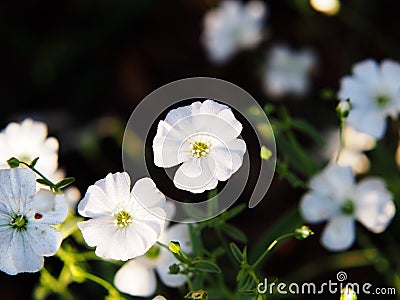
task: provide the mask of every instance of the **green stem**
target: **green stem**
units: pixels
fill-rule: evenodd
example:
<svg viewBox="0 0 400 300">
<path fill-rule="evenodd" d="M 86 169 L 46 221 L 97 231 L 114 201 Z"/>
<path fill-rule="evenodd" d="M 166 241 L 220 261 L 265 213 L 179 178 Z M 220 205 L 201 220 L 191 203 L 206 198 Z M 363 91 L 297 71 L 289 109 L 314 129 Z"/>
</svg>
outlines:
<svg viewBox="0 0 400 300">
<path fill-rule="evenodd" d="M 340 155 L 345 146 L 344 141 L 343 135 L 344 125 L 344 118 L 342 117 L 340 117 L 339 135 L 339 147 L 335 161 L 337 163 L 339 161 Z"/>
<path fill-rule="evenodd" d="M 258 266 L 268 254 L 276 245 L 276 244 L 282 240 L 286 239 L 286 238 L 295 236 L 295 233 L 293 232 L 281 236 L 274 240 L 269 246 L 263 253 L 256 261 L 252 266 L 254 270 Z"/>
<path fill-rule="evenodd" d="M 95 275 L 89 273 L 85 273 L 85 278 L 94 282 L 106 289 L 110 295 L 120 295 L 119 291 L 113 287 L 110 283 L 103 279 Z"/>
<path fill-rule="evenodd" d="M 30 164 L 22 161 L 20 161 L 20 164 L 24 165 L 29 168 L 34 172 L 40 176 L 44 180 L 48 183 L 51 189 L 55 192 L 56 192 L 56 185 L 45 176 L 43 174 Z"/>
<path fill-rule="evenodd" d="M 41 276 L 41 280 L 46 284 L 44 286 L 48 288 L 52 291 L 57 294 L 62 298 L 60 299 L 70 300 L 74 300 L 74 296 L 68 291 L 67 286 L 62 283 L 55 278 L 45 267 L 43 267 L 40 272 Z"/>
</svg>

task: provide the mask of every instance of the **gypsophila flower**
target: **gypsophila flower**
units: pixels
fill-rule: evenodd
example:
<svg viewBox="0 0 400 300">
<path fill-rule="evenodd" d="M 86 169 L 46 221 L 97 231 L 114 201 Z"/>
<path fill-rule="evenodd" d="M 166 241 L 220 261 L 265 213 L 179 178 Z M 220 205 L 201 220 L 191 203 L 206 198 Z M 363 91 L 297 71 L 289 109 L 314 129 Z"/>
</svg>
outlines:
<svg viewBox="0 0 400 300">
<path fill-rule="evenodd" d="M 230 59 L 237 51 L 244 49 L 249 49 L 257 45 L 263 38 L 263 33 L 262 26 L 267 13 L 267 9 L 265 5 L 262 1 L 254 0 L 250 1 L 245 4 L 234 0 L 224 0 L 220 6 L 209 11 L 204 18 L 204 29 L 202 37 L 202 41 L 208 53 L 210 59 L 217 63 L 223 63 Z"/>
<path fill-rule="evenodd" d="M 278 45 L 269 50 L 263 80 L 264 89 L 268 96 L 279 97 L 286 95 L 302 96 L 308 91 L 310 84 L 309 76 L 311 71 L 316 66 L 316 58 L 314 53 L 310 50 L 293 51 L 286 46 Z"/>
<path fill-rule="evenodd" d="M 47 137 L 48 132 L 46 123 L 35 121 L 31 119 L 26 119 L 21 123 L 10 123 L 0 134 L 0 169 L 9 168 L 7 160 L 14 156 L 21 161 L 29 163 L 38 156 L 40 158 L 35 166 L 36 169 L 50 178 L 56 172 L 58 165 L 58 153 L 59 145 L 57 139 L 51 137 Z"/>
<path fill-rule="evenodd" d="M 41 190 L 36 194 L 36 175 L 29 169 L 17 169 L 0 170 L 0 270 L 8 274 L 13 275 L 23 272 L 37 272 L 42 268 L 44 261 L 43 256 L 51 256 L 55 254 L 59 248 L 62 240 L 62 234 L 51 226 L 59 224 L 66 218 L 68 209 L 63 195 L 56 195 L 47 190 Z"/>
<path fill-rule="evenodd" d="M 358 174 L 367 172 L 369 168 L 370 164 L 368 157 L 362 152 L 368 151 L 374 148 L 376 143 L 375 138 L 367 134 L 356 131 L 348 125 L 344 127 L 342 135 L 343 141 L 343 146 L 339 158 L 336 163 L 341 166 L 350 166 L 354 172 Z M 333 130 L 327 133 L 327 140 L 323 154 L 324 158 L 332 162 L 336 161 L 337 156 L 340 146 L 339 130 Z"/>
<path fill-rule="evenodd" d="M 235 117 L 230 108 L 211 100 L 207 100 L 203 102 L 195 102 L 190 105 L 171 110 L 167 115 L 164 121 L 159 121 L 157 132 L 153 141 L 154 161 L 156 166 L 167 168 L 182 164 L 175 173 L 174 180 L 175 187 L 195 193 L 200 193 L 215 188 L 219 181 L 226 181 L 242 166 L 243 156 L 246 151 L 246 145 L 244 141 L 238 138 L 242 130 L 242 125 Z"/>
<path fill-rule="evenodd" d="M 178 287 L 182 285 L 186 282 L 186 277 L 181 274 L 169 274 L 169 266 L 179 263 L 170 251 L 156 244 L 143 256 L 128 262 L 120 269 L 117 272 L 114 279 L 114 285 L 122 292 L 135 296 L 149 297 L 155 293 L 157 281 L 155 271 L 156 271 L 163 284 L 169 287 Z M 175 224 L 166 229 L 161 236 L 159 241 L 165 245 L 168 245 L 170 241 L 179 241 L 182 251 L 186 253 L 191 253 L 192 249 L 189 234 L 189 226 L 186 224 Z"/>
<path fill-rule="evenodd" d="M 156 187 L 153 181 L 149 178 L 142 178 L 135 183 L 131 192 L 130 188 L 131 183 L 129 175 L 124 172 L 122 173 L 108 174 L 105 178 L 98 181 L 93 185 L 88 188 L 85 196 L 78 205 L 78 211 L 82 216 L 92 218 L 87 221 L 79 222 L 78 225 L 86 242 L 89 246 L 96 247 L 95 252 L 97 256 L 110 259 L 127 260 L 145 254 L 156 242 L 159 238 L 165 223 L 165 197 Z"/>
<path fill-rule="evenodd" d="M 389 116 L 393 118 L 397 118 L 400 108 L 400 64 L 391 60 L 385 60 L 379 65 L 372 58 L 358 63 L 353 66 L 353 76 L 346 76 L 341 80 L 338 95 L 339 100 L 343 100 L 350 99 L 352 106 L 351 112 L 346 120 L 347 123 L 356 130 L 373 136 L 378 139 L 383 137 L 386 129 L 386 118 Z"/>
<path fill-rule="evenodd" d="M 355 237 L 355 220 L 361 222 L 366 228 L 375 233 L 383 232 L 387 227 L 395 214 L 395 206 L 392 199 L 392 194 L 386 189 L 384 181 L 379 178 L 371 178 L 363 179 L 360 183 L 355 183 L 354 176 L 350 167 L 343 167 L 334 164 L 330 165 L 310 181 L 310 191 L 303 196 L 300 205 L 301 212 L 305 220 L 311 223 L 318 223 L 324 221 L 329 221 L 323 232 L 321 240 L 324 247 L 332 251 L 340 251 L 348 249 L 354 243 Z"/>
</svg>

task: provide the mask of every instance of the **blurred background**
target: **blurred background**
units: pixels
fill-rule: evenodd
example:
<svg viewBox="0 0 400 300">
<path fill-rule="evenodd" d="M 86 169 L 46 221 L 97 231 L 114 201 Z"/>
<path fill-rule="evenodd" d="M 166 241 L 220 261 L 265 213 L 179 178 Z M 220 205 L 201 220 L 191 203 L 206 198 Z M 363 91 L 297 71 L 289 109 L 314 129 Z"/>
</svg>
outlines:
<svg viewBox="0 0 400 300">
<path fill-rule="evenodd" d="M 0 128 L 4 128 L 10 121 L 22 121 L 26 116 L 47 123 L 50 136 L 56 136 L 60 143 L 59 163 L 69 175 L 77 178 L 75 185 L 84 193 L 88 186 L 108 173 L 122 170 L 121 146 L 125 125 L 135 107 L 148 93 L 169 82 L 187 77 L 206 76 L 225 79 L 245 89 L 262 105 L 278 102 L 265 94 L 262 87 L 262 74 L 267 51 L 275 44 L 283 43 L 295 49 L 312 48 L 318 60 L 317 67 L 312 71 L 310 92 L 302 97 L 280 97 L 277 105 L 285 107 L 292 116 L 305 119 L 321 131 L 337 125 L 335 95 L 341 77 L 350 73 L 352 64 L 367 58 L 400 60 L 400 18 L 393 1 L 385 0 L 375 1 L 349 0 L 341 1 L 340 9 L 331 15 L 319 12 L 306 0 L 267 0 L 268 15 L 263 24 L 269 36 L 253 49 L 237 53 L 225 64 L 216 64 L 210 61 L 200 41 L 204 15 L 219 2 L 214 0 L 126 0 L 104 1 L 106 0 L 43 1 L 4 1 L 0 3 L 0 71 L 3 78 L 0 82 Z M 356 282 L 370 282 L 377 286 L 394 286 L 400 271 L 399 222 L 397 218 L 386 232 L 378 236 L 370 234 L 363 229 L 367 242 L 373 240 L 374 245 L 355 245 L 349 253 L 332 254 L 322 248 L 317 237 L 303 242 L 291 240 L 278 247 L 267 262 L 264 270 L 268 277 L 288 280 L 322 282 L 336 278 L 336 272 L 345 268 L 350 279 Z M 248 235 L 250 252 L 259 253 L 266 244 L 282 233 L 269 230 L 275 223 L 287 221 L 289 232 L 294 223 L 301 223 L 297 212 L 292 212 L 305 190 L 294 186 L 277 176 L 274 180 L 265 200 L 253 210 L 247 209 L 233 221 Z M 29 299 L 39 274 L 25 274 L 10 276 L 0 273 L 0 290 L 4 299 Z M 98 299 L 103 296 L 88 284 L 89 289 L 85 290 L 78 285 L 71 287 L 86 299 Z M 300 144 L 310 151 L 310 156 L 321 146 L 300 134 Z M 382 143 L 390 148 L 397 145 L 396 134 L 393 129 Z M 375 256 L 376 252 L 364 253 L 361 247 L 372 247 L 384 252 L 386 259 Z M 162 292 L 170 299 L 179 299 L 178 292 L 162 288 Z M 393 296 L 375 296 L 361 299 L 400 299 Z M 398 170 L 393 159 L 390 171 L 398 177 Z M 300 178 L 308 179 L 300 170 L 295 170 Z M 324 299 L 338 299 L 338 296 L 324 295 Z M 304 299 L 320 299 L 320 296 L 305 296 Z M 315 233 L 319 233 L 323 226 L 314 226 Z M 246 204 L 246 192 L 240 201 Z M 105 274 L 105 277 L 112 278 L 113 274 Z"/>
</svg>

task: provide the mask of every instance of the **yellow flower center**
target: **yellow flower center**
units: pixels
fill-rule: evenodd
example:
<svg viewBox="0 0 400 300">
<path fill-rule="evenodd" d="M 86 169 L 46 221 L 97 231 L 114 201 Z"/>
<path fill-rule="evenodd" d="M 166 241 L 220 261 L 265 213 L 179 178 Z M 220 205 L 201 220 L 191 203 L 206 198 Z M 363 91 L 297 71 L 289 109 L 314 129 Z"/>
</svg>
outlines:
<svg viewBox="0 0 400 300">
<path fill-rule="evenodd" d="M 26 228 L 27 220 L 25 216 L 21 214 L 15 214 L 10 221 L 10 225 L 15 229 L 18 231 L 25 230 Z"/>
<path fill-rule="evenodd" d="M 119 228 L 124 228 L 128 226 L 133 222 L 132 218 L 130 214 L 124 210 L 121 211 L 120 211 L 116 214 L 115 215 L 115 222 L 116 226 L 121 227 Z"/>
<path fill-rule="evenodd" d="M 190 143 L 191 145 L 191 152 L 194 157 L 200 158 L 205 156 L 210 153 L 210 148 L 211 144 L 209 143 L 207 143 L 195 141 Z"/>
</svg>

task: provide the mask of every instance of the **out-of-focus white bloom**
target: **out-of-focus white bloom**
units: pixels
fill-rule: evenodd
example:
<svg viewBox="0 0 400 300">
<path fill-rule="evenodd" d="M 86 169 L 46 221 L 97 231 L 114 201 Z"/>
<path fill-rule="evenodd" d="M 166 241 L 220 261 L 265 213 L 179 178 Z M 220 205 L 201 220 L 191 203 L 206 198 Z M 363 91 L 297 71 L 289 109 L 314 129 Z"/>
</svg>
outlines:
<svg viewBox="0 0 400 300">
<path fill-rule="evenodd" d="M 78 205 L 78 211 L 82 216 L 92 218 L 87 221 L 79 222 L 78 225 L 87 244 L 92 247 L 96 246 L 95 252 L 97 256 L 110 259 L 127 260 L 144 254 L 157 242 L 164 227 L 166 214 L 164 210 L 165 202 L 165 197 L 156 187 L 153 181 L 149 178 L 143 178 L 137 181 L 130 192 L 131 181 L 128 174 L 124 172 L 122 173 L 108 174 L 105 178 L 98 181 L 93 185 L 88 188 L 85 196 Z"/>
<path fill-rule="evenodd" d="M 308 91 L 310 83 L 309 82 L 309 72 L 315 67 L 316 61 L 315 54 L 310 50 L 294 51 L 285 46 L 277 45 L 271 49 L 268 55 L 263 81 L 264 88 L 267 94 L 274 97 L 280 97 L 286 95 L 291 95 L 302 96 Z"/>
<path fill-rule="evenodd" d="M 353 65 L 353 76 L 346 76 L 341 80 L 338 98 L 342 100 L 350 99 L 352 106 L 351 112 L 346 120 L 347 123 L 356 130 L 373 136 L 378 139 L 383 137 L 386 129 L 386 118 L 389 116 L 393 118 L 397 118 L 400 108 L 400 64 L 391 60 L 384 60 L 380 65 L 371 58 Z"/>
<path fill-rule="evenodd" d="M 175 173 L 174 180 L 175 187 L 195 193 L 200 193 L 215 188 L 219 181 L 226 181 L 242 166 L 243 156 L 246 151 L 246 145 L 244 141 L 238 138 L 242 130 L 242 125 L 235 117 L 230 108 L 211 100 L 207 100 L 203 102 L 195 102 L 190 105 L 171 110 L 167 115 L 164 121 L 159 121 L 157 132 L 153 141 L 154 161 L 156 166 L 167 168 L 182 164 Z"/>
<path fill-rule="evenodd" d="M 168 300 L 166 298 L 160 295 L 158 295 L 151 300 Z"/>
<path fill-rule="evenodd" d="M 128 262 L 120 269 L 117 272 L 114 279 L 114 285 L 121 291 L 128 294 L 136 296 L 149 297 L 155 293 L 157 283 L 155 271 L 156 271 L 163 284 L 169 287 L 178 287 L 182 285 L 186 282 L 186 277 L 181 274 L 169 274 L 169 266 L 179 263 L 170 251 L 158 245 L 154 245 L 145 255 Z M 161 244 L 168 245 L 170 241 L 179 241 L 181 249 L 184 253 L 189 253 L 192 251 L 189 234 L 189 228 L 187 224 L 177 224 L 170 227 L 164 231 L 160 239 Z"/>
<path fill-rule="evenodd" d="M 43 256 L 51 256 L 55 254 L 59 248 L 62 240 L 62 234 L 50 225 L 58 225 L 66 219 L 68 209 L 63 196 L 54 194 L 47 190 L 41 190 L 36 194 L 36 175 L 29 169 L 19 169 L 14 169 L 0 170 L 0 270 L 8 274 L 13 275 L 23 272 L 37 272 L 42 268 L 44 261 Z"/>
<path fill-rule="evenodd" d="M 335 15 L 340 9 L 340 1 L 338 0 L 310 0 L 310 3 L 311 5 L 315 10 L 323 13 L 330 16 Z"/>
<path fill-rule="evenodd" d="M 263 38 L 263 22 L 267 13 L 267 9 L 263 1 L 253 0 L 245 4 L 235 0 L 225 0 L 218 7 L 211 10 L 205 15 L 204 22 L 204 29 L 202 37 L 202 41 L 206 49 L 211 60 L 217 63 L 223 63 L 230 59 L 237 51 L 244 49 L 250 49 L 257 45 Z"/>
<path fill-rule="evenodd" d="M 374 137 L 371 136 L 364 133 L 358 132 L 349 126 L 345 126 L 343 130 L 343 142 L 344 146 L 340 153 L 340 155 L 337 164 L 341 166 L 350 166 L 354 172 L 358 174 L 368 172 L 370 164 L 368 157 L 362 152 L 373 149 L 376 143 Z M 323 155 L 325 159 L 335 163 L 340 146 L 340 141 L 339 130 L 332 130 L 327 135 L 327 141 Z"/>
<path fill-rule="evenodd" d="M 10 123 L 0 134 L 0 169 L 9 168 L 7 160 L 14 156 L 21 161 L 29 163 L 37 157 L 40 157 L 35 167 L 38 170 L 47 176 L 51 177 L 56 171 L 58 166 L 58 153 L 59 145 L 57 140 L 53 137 L 47 138 L 48 131 L 47 124 L 30 119 L 26 119 L 21 123 Z"/>
<path fill-rule="evenodd" d="M 372 178 L 364 179 L 360 182 L 356 184 L 350 167 L 341 167 L 334 164 L 330 165 L 310 181 L 310 191 L 304 195 L 301 200 L 300 207 L 301 212 L 305 220 L 311 223 L 318 223 L 324 221 L 329 221 L 323 232 L 321 241 L 324 247 L 332 251 L 342 251 L 348 249 L 354 243 L 355 237 L 355 221 L 356 219 L 372 232 L 377 233 L 383 232 L 387 227 L 395 214 L 395 206 L 392 199 L 392 194 L 386 189 L 384 181 L 378 178 Z"/>
</svg>

